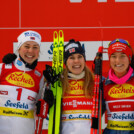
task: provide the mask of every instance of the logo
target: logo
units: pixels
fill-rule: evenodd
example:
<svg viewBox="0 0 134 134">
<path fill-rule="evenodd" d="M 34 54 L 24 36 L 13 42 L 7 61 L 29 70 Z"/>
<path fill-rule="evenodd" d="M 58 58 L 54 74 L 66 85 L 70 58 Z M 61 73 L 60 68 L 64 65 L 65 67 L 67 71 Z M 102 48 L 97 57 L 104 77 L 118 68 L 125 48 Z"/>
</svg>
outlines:
<svg viewBox="0 0 134 134">
<path fill-rule="evenodd" d="M 124 84 L 122 85 L 116 85 L 111 88 L 108 93 L 109 96 L 113 98 L 125 98 L 134 96 L 134 86 L 133 86 L 129 84 Z"/>
<path fill-rule="evenodd" d="M 51 44 L 50 49 L 49 51 L 48 49 L 48 52 L 51 56 L 53 53 L 53 44 Z"/>
<path fill-rule="evenodd" d="M 19 108 L 24 109 L 28 109 L 28 104 L 24 103 L 16 102 L 18 103 L 13 103 L 9 100 L 8 99 L 5 105 L 7 107 Z"/>
<path fill-rule="evenodd" d="M 62 120 L 65 120 L 66 118 L 67 117 L 62 117 Z"/>
<path fill-rule="evenodd" d="M 70 81 L 69 83 L 71 90 L 68 92 L 71 94 L 84 94 L 83 85 L 83 81 Z"/>
<path fill-rule="evenodd" d="M 75 52 L 75 48 L 71 48 L 73 49 L 69 49 L 69 53 L 71 53 Z"/>
<path fill-rule="evenodd" d="M 80 107 L 84 105 L 84 106 L 88 106 L 86 105 L 91 106 L 92 106 L 92 102 L 90 101 L 83 101 L 73 100 L 71 101 L 66 102 L 68 101 L 64 102 L 63 101 L 63 105 L 64 107 L 71 106 L 74 108 L 75 107 L 81 106 Z"/>
<path fill-rule="evenodd" d="M 118 50 L 116 51 L 121 51 L 126 50 L 126 45 L 119 43 L 117 43 L 113 45 L 112 48 L 113 49 Z"/>
<path fill-rule="evenodd" d="M 77 45 L 79 44 L 73 43 L 72 43 L 66 47 L 65 50 L 65 51 L 69 51 L 68 50 L 75 47 L 76 48 L 80 47 Z"/>
<path fill-rule="evenodd" d="M 30 37 L 31 40 L 35 40 L 35 37 Z"/>
<path fill-rule="evenodd" d="M 91 119 L 90 116 L 91 115 L 88 115 L 84 114 L 86 115 L 82 114 L 84 115 L 81 114 L 77 116 L 71 115 L 69 115 L 69 119 Z"/>
<path fill-rule="evenodd" d="M 22 62 L 19 60 L 17 60 L 17 64 L 18 66 L 22 66 Z"/>
<path fill-rule="evenodd" d="M 8 95 L 8 91 L 0 91 L 0 94 L 3 95 Z"/>
<path fill-rule="evenodd" d="M 41 74 L 42 73 L 39 73 L 36 69 L 35 71 L 35 75 L 39 76 L 40 78 Z"/>
<path fill-rule="evenodd" d="M 25 37 L 29 36 L 33 36 L 38 38 L 39 40 L 40 38 L 39 34 L 38 34 L 34 32 L 26 32 L 24 33 Z"/>
<path fill-rule="evenodd" d="M 115 112 L 112 116 L 112 119 L 116 119 L 125 120 L 130 119 L 128 120 L 133 120 L 134 118 L 134 114 L 132 113 L 133 114 L 127 113 L 129 114 L 125 113 L 124 113 L 120 115 L 116 113 Z"/>
<path fill-rule="evenodd" d="M 10 74 L 6 77 L 7 82 L 8 82 L 12 84 L 17 86 L 28 87 L 34 87 L 35 83 L 33 79 L 29 74 L 21 72 L 14 72 Z"/>
<path fill-rule="evenodd" d="M 27 99 L 33 101 L 37 100 L 33 97 L 31 96 L 30 96 L 29 95 Z"/>
<path fill-rule="evenodd" d="M 5 64 L 5 68 L 7 69 L 11 69 L 12 68 L 12 64 L 11 63 L 9 64 Z"/>
</svg>

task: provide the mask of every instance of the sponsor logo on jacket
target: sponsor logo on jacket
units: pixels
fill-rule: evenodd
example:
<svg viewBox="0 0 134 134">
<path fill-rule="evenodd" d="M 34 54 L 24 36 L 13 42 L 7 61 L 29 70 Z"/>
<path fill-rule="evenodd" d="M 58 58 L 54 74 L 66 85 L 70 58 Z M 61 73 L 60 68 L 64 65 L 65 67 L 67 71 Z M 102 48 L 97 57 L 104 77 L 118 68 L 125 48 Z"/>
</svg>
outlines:
<svg viewBox="0 0 134 134">
<path fill-rule="evenodd" d="M 21 72 L 14 72 L 10 74 L 6 77 L 6 79 L 7 81 L 12 84 L 17 86 L 30 87 L 34 87 L 35 85 L 35 83 L 33 79 L 29 74 Z"/>
<path fill-rule="evenodd" d="M 73 81 L 73 80 L 69 82 L 71 90 L 68 92 L 71 94 L 84 94 L 83 85 L 83 81 L 82 80 L 80 81 Z"/>
<path fill-rule="evenodd" d="M 15 103 L 11 102 L 11 100 L 7 100 L 6 104 L 4 105 L 7 107 L 17 108 L 24 109 L 28 109 L 28 104 L 19 102 Z"/>
<path fill-rule="evenodd" d="M 121 85 L 116 85 L 111 88 L 108 93 L 109 96 L 115 98 L 125 98 L 134 96 L 134 86 L 130 84 L 125 84 Z"/>
<path fill-rule="evenodd" d="M 72 100 L 74 101 L 64 102 L 63 101 L 63 106 L 70 106 L 77 107 L 78 105 L 83 106 L 83 105 L 87 106 L 88 105 L 92 105 L 92 102 L 90 101 L 82 101 Z"/>
<path fill-rule="evenodd" d="M 112 115 L 112 119 L 121 120 L 134 120 L 134 113 L 125 113 L 119 114 L 115 113 Z"/>
<path fill-rule="evenodd" d="M 84 115 L 81 114 L 77 116 L 75 116 L 71 114 L 70 116 L 69 114 L 69 119 L 90 119 L 90 115 L 87 115 L 85 114 L 86 115 L 82 114 Z"/>
</svg>

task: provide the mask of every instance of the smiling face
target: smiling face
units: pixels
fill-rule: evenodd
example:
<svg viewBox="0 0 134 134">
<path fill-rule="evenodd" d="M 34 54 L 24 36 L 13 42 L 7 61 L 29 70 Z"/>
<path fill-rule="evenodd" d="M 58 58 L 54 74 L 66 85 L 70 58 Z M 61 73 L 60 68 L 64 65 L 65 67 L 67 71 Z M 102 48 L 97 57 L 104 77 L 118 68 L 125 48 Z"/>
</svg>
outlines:
<svg viewBox="0 0 134 134">
<path fill-rule="evenodd" d="M 128 70 L 129 64 L 129 60 L 126 54 L 125 54 L 121 52 L 117 52 L 113 53 L 110 57 L 110 65 L 111 67 L 114 71 L 115 75 L 119 78 L 120 78 L 126 74 Z"/>
<path fill-rule="evenodd" d="M 37 58 L 38 60 L 40 49 L 39 45 L 35 42 L 33 41 L 28 41 L 26 42 L 22 45 L 18 51 L 20 55 L 24 60 L 26 62 L 30 64 L 32 64 Z"/>
<path fill-rule="evenodd" d="M 76 53 L 77 54 L 72 54 L 72 55 L 68 57 L 66 64 L 70 72 L 72 72 L 72 73 L 77 75 L 81 73 L 83 70 L 85 66 L 85 61 L 84 57 L 80 54 Z"/>
</svg>

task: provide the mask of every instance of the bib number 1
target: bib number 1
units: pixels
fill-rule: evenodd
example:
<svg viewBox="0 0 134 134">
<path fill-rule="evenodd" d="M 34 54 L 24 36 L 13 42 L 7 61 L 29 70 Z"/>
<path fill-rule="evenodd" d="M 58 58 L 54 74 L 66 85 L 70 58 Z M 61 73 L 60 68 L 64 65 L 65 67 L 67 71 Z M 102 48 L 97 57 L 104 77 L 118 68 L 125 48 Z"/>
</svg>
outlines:
<svg viewBox="0 0 134 134">
<path fill-rule="evenodd" d="M 22 92 L 22 88 L 19 88 L 15 90 L 18 92 L 17 98 L 17 101 L 20 101 Z"/>
</svg>

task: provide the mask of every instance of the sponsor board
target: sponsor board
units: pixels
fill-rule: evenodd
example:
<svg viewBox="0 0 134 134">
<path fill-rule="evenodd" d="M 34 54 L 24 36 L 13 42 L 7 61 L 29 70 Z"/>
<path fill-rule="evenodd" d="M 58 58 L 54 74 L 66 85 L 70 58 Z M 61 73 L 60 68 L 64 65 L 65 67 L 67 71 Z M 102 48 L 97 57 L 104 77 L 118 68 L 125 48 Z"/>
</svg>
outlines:
<svg viewBox="0 0 134 134">
<path fill-rule="evenodd" d="M 82 45 L 85 49 L 86 55 L 86 60 L 89 61 L 93 61 L 97 51 L 98 51 L 99 46 L 101 46 L 102 45 L 102 41 L 80 41 Z M 39 61 L 52 61 L 53 47 L 53 42 L 42 42 L 41 45 Z M 13 45 L 13 52 L 15 52 L 16 54 L 17 50 L 17 42 L 14 42 Z M 108 47 L 108 43 L 111 41 L 103 41 L 103 44 L 104 48 L 107 48 Z M 103 56 L 103 60 L 108 60 L 108 56 L 107 53 L 104 53 Z M 63 43 L 66 44 L 67 44 L 67 42 Z"/>
</svg>

